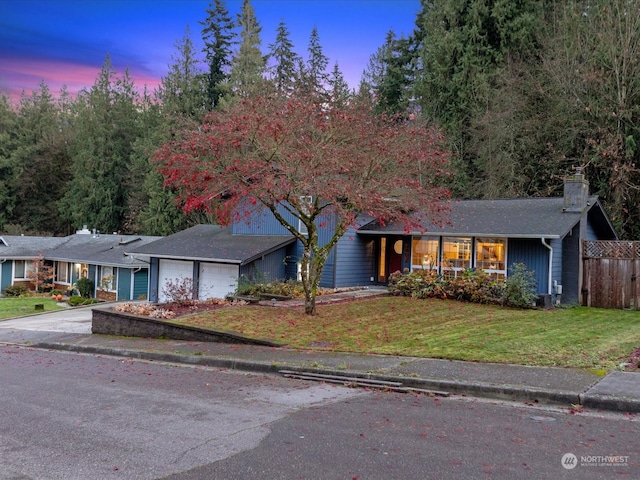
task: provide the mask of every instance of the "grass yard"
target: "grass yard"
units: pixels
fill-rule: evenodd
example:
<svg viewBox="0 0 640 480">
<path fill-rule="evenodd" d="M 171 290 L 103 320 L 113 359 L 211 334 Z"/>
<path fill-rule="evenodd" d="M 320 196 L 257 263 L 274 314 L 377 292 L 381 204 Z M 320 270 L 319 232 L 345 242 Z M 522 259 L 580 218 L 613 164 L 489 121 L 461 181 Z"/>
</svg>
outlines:
<svg viewBox="0 0 640 480">
<path fill-rule="evenodd" d="M 623 362 L 640 343 L 640 312 L 577 307 L 553 310 L 521 310 L 443 300 L 419 300 L 406 297 L 381 297 L 318 307 L 319 315 L 310 318 L 297 309 L 250 306 L 233 307 L 176 319 L 172 322 L 205 328 L 234 331 L 250 337 L 271 339 L 295 348 L 399 355 L 528 365 L 572 367 L 590 369 L 611 369 Z"/>
<path fill-rule="evenodd" d="M 45 312 L 63 309 L 64 307 L 58 306 L 56 302 L 49 297 L 19 297 L 15 298 L 0 298 L 0 321 L 6 319 L 28 315 L 42 312 L 35 310 L 35 304 L 43 304 Z"/>
</svg>

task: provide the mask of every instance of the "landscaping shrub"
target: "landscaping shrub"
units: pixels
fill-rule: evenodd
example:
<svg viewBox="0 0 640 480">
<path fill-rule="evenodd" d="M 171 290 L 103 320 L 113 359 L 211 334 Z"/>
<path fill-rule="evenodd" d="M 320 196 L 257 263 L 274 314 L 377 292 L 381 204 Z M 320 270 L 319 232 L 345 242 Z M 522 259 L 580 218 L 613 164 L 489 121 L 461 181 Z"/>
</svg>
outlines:
<svg viewBox="0 0 640 480">
<path fill-rule="evenodd" d="M 192 278 L 177 278 L 167 280 L 162 290 L 163 295 L 167 298 L 167 303 L 173 303 L 186 306 L 194 304 L 194 284 Z"/>
<path fill-rule="evenodd" d="M 93 281 L 88 278 L 84 277 L 77 280 L 76 284 L 78 292 L 81 297 L 89 298 L 92 296 L 93 288 Z"/>
<path fill-rule="evenodd" d="M 536 288 L 533 272 L 527 270 L 525 264 L 513 264 L 511 275 L 503 282 L 492 277 L 487 273 L 481 270 L 465 269 L 457 278 L 445 279 L 434 270 L 426 269 L 406 273 L 394 272 L 389 277 L 388 287 L 391 295 L 408 296 L 416 298 L 447 298 L 462 301 L 485 304 L 502 304 L 507 306 L 523 308 L 531 307 L 536 297 Z"/>
<path fill-rule="evenodd" d="M 4 295 L 8 297 L 19 297 L 27 294 L 29 290 L 25 285 L 21 284 L 16 284 L 14 285 L 10 285 L 6 287 L 3 291 Z"/>
<path fill-rule="evenodd" d="M 78 306 L 94 304 L 99 302 L 98 300 L 94 299 L 87 298 L 82 296 L 75 295 L 70 297 L 67 303 L 71 306 Z"/>
<path fill-rule="evenodd" d="M 304 292 L 302 283 L 293 280 L 265 282 L 260 279 L 252 280 L 243 275 L 239 279 L 235 294 L 238 296 L 245 296 L 258 297 L 261 295 L 273 295 L 286 297 L 299 298 L 304 296 Z"/>
<path fill-rule="evenodd" d="M 533 272 L 527 270 L 525 265 L 521 263 L 512 264 L 512 272 L 505 280 L 503 287 L 502 298 L 502 303 L 509 306 L 524 308 L 531 307 L 537 298 L 535 278 Z"/>
<path fill-rule="evenodd" d="M 459 277 L 453 278 L 446 282 L 444 288 L 448 298 L 476 303 L 487 304 L 499 303 L 502 295 L 502 287 L 501 283 L 482 270 L 465 269 Z"/>
</svg>

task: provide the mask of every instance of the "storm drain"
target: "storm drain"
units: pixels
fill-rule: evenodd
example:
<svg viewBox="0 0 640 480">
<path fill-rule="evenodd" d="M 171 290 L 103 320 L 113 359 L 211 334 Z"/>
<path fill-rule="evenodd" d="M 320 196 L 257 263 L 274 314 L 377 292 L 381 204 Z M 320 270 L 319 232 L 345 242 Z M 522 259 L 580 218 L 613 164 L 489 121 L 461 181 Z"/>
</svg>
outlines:
<svg viewBox="0 0 640 480">
<path fill-rule="evenodd" d="M 315 373 L 311 372 L 300 372 L 288 370 L 281 370 L 278 372 L 285 377 L 311 381 L 320 381 L 328 383 L 342 384 L 342 385 L 361 388 L 369 388 L 404 393 L 421 393 L 433 396 L 449 397 L 448 392 L 410 387 L 405 386 L 400 382 L 379 380 L 328 374 Z"/>
</svg>

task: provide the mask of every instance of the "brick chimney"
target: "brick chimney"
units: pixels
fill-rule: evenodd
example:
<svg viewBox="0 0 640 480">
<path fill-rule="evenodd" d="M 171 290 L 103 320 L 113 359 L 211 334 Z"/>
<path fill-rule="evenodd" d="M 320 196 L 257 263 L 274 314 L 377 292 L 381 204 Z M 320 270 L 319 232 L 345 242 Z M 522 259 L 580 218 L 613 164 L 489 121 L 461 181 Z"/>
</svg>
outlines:
<svg viewBox="0 0 640 480">
<path fill-rule="evenodd" d="M 583 213 L 588 204 L 589 192 L 589 184 L 582 172 L 581 167 L 577 167 L 574 175 L 565 178 L 564 185 L 564 206 L 563 211 L 573 213 Z"/>
</svg>

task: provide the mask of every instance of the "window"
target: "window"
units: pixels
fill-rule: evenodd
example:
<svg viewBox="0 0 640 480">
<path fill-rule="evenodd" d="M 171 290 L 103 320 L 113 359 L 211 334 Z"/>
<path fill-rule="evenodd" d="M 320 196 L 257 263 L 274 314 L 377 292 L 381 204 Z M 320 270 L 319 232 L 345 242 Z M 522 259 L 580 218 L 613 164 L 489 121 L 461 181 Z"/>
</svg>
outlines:
<svg viewBox="0 0 640 480">
<path fill-rule="evenodd" d="M 442 272 L 444 276 L 448 278 L 457 277 L 460 272 L 467 268 L 471 268 L 471 248 L 472 242 L 471 238 L 457 237 L 443 237 Z"/>
<path fill-rule="evenodd" d="M 300 196 L 301 210 L 300 214 L 309 215 L 313 201 L 313 196 Z M 300 218 L 298 221 L 298 232 L 305 236 L 308 236 L 308 228 Z"/>
<path fill-rule="evenodd" d="M 413 237 L 412 244 L 412 270 L 427 269 L 437 269 L 439 266 L 439 238 L 421 237 Z"/>
<path fill-rule="evenodd" d="M 101 268 L 100 281 L 99 285 L 101 290 L 110 291 L 116 291 L 116 280 L 115 276 L 116 272 L 116 268 L 109 266 L 102 266 Z"/>
<path fill-rule="evenodd" d="M 477 238 L 476 245 L 476 268 L 484 270 L 491 274 L 495 274 L 497 278 L 503 279 L 506 274 L 506 239 L 500 238 Z"/>
<path fill-rule="evenodd" d="M 57 283 L 71 284 L 71 264 L 67 262 L 56 262 L 55 271 L 55 278 Z"/>
<path fill-rule="evenodd" d="M 28 279 L 30 271 L 32 268 L 32 262 L 27 260 L 14 260 L 14 279 Z"/>
</svg>

